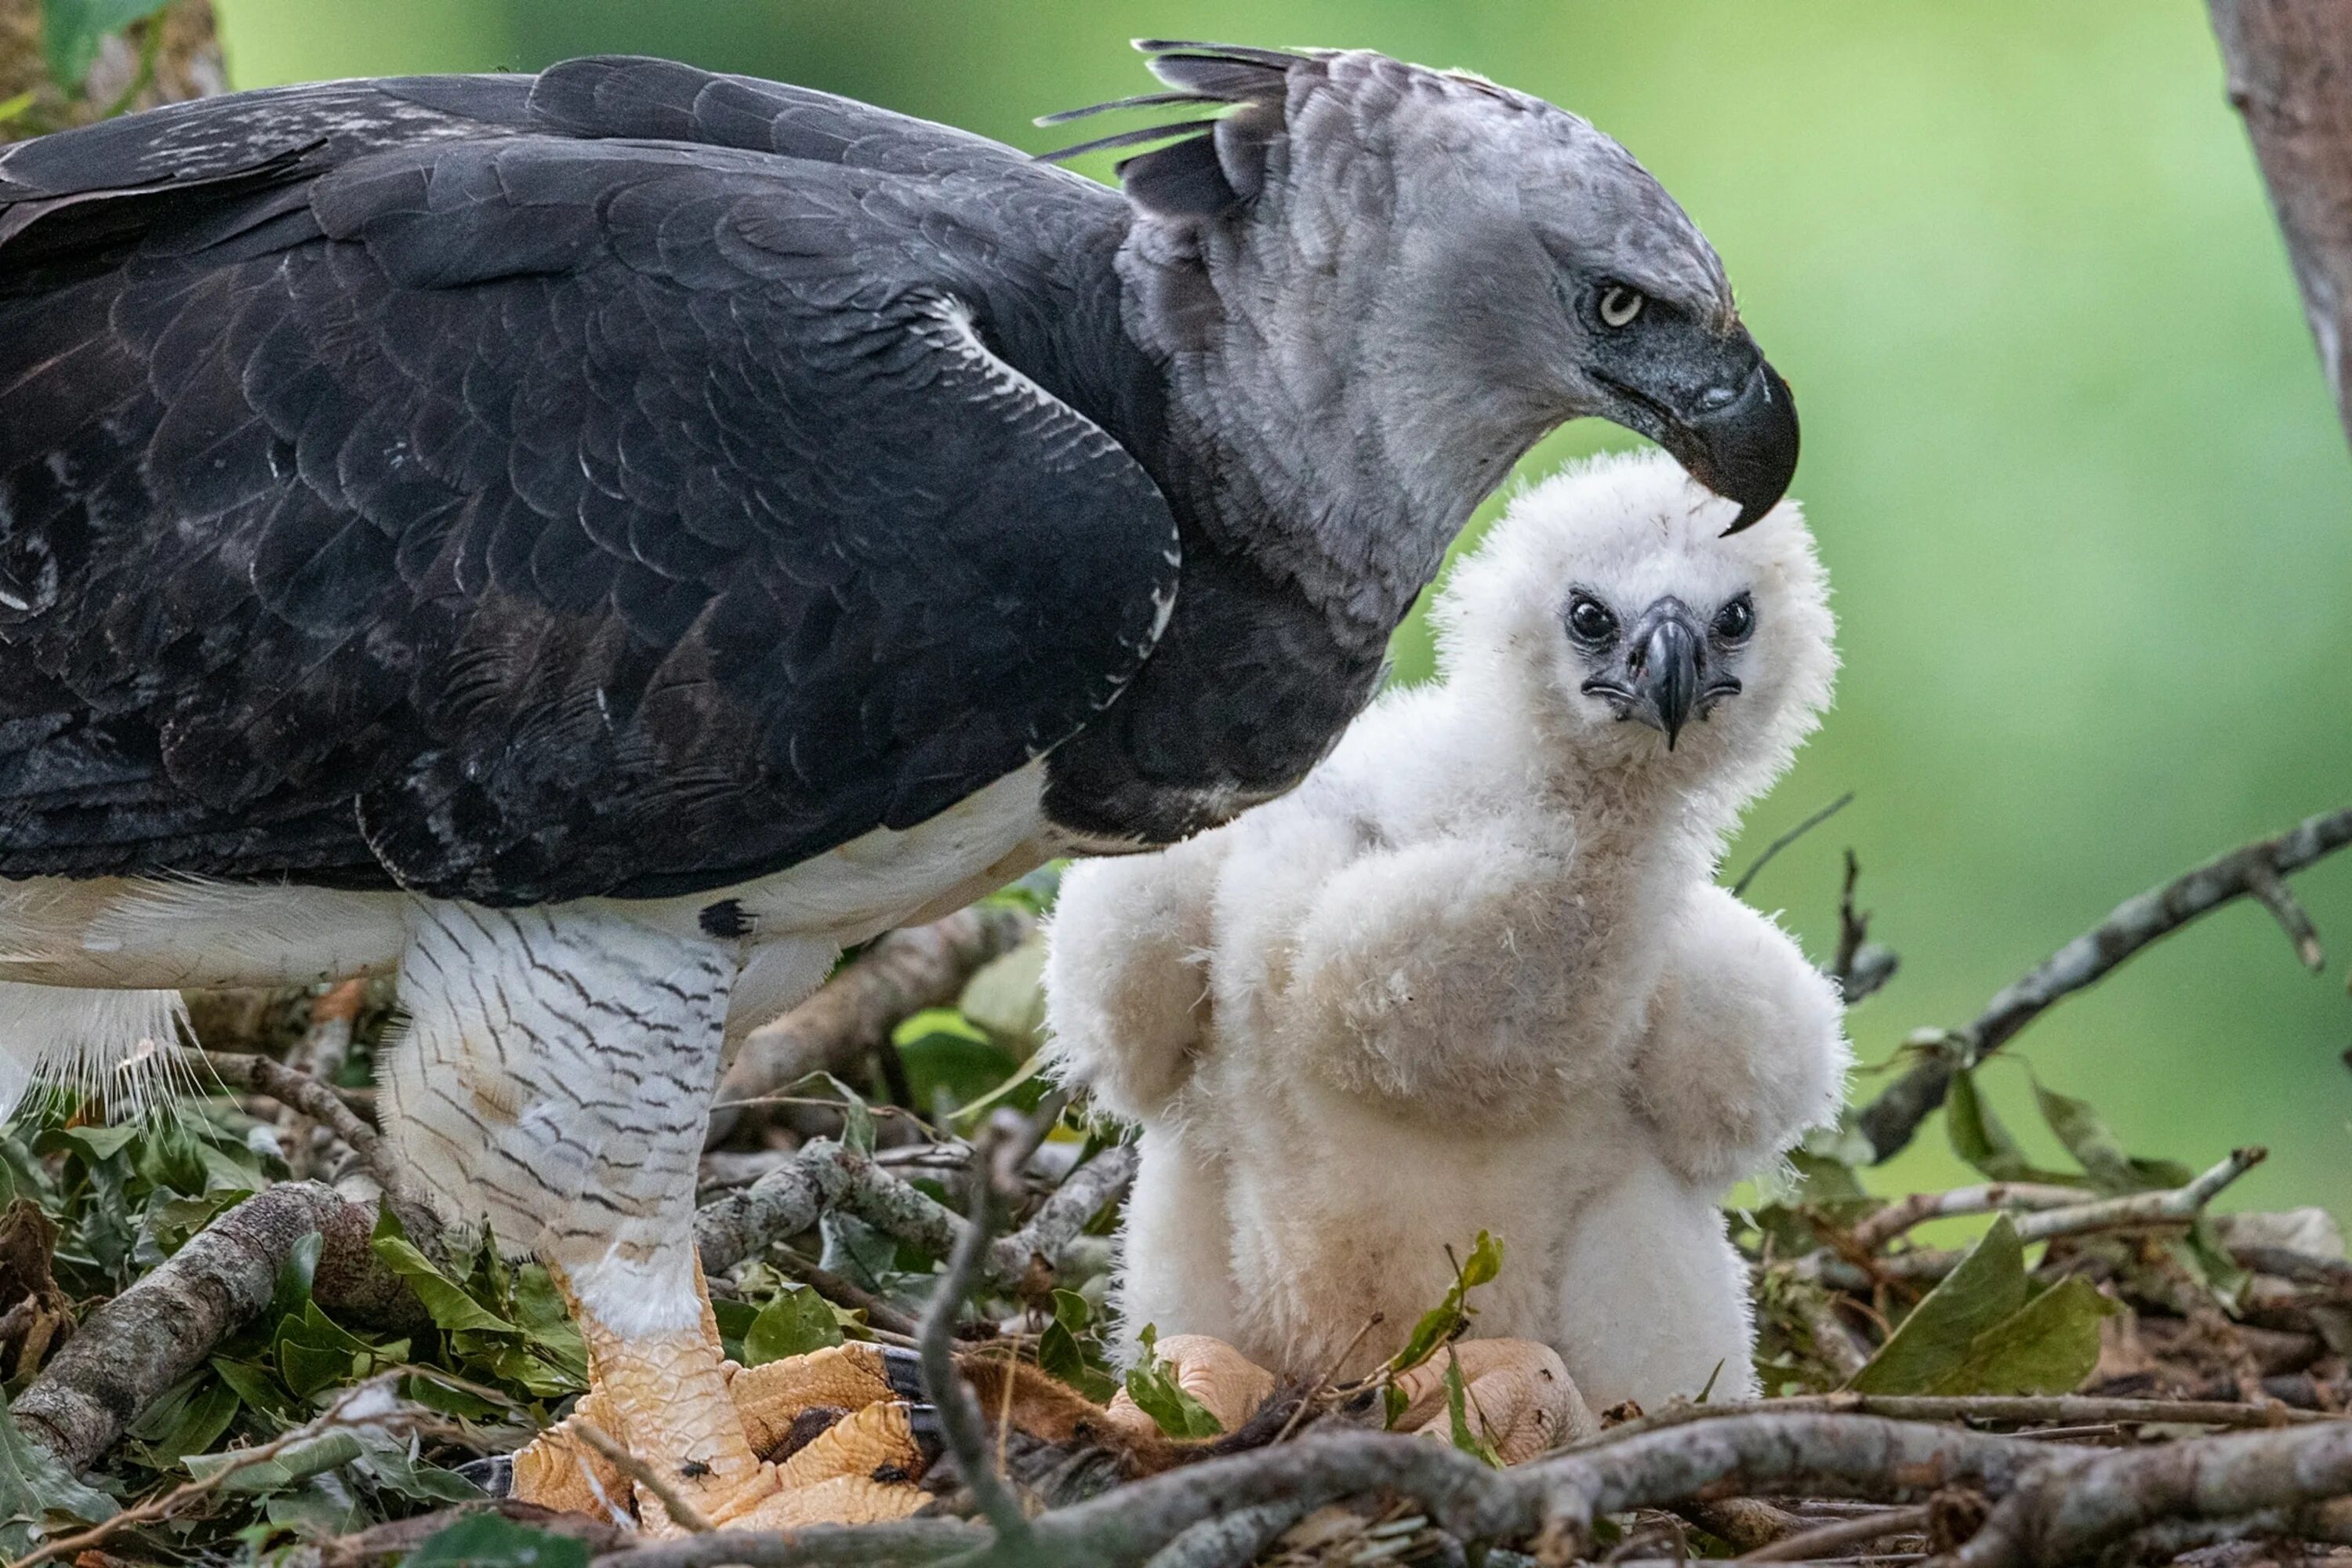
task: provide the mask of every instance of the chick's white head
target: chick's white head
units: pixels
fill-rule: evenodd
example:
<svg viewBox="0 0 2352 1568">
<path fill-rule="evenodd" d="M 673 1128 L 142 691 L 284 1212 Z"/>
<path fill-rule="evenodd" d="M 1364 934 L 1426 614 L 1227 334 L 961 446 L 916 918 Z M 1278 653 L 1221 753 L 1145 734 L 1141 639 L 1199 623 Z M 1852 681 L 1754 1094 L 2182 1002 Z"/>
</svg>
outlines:
<svg viewBox="0 0 2352 1568">
<path fill-rule="evenodd" d="M 1605 456 L 1571 468 L 1517 496 L 1473 555 L 1462 562 L 1434 608 L 1447 677 L 1491 703 L 1496 722 L 1523 724 L 1554 763 L 1587 782 L 1636 794 L 1702 793 L 1734 812 L 1782 773 L 1829 703 L 1837 663 L 1825 577 L 1797 503 L 1784 500 L 1753 527 L 1727 536 L 1738 508 L 1703 489 L 1661 453 Z"/>
</svg>

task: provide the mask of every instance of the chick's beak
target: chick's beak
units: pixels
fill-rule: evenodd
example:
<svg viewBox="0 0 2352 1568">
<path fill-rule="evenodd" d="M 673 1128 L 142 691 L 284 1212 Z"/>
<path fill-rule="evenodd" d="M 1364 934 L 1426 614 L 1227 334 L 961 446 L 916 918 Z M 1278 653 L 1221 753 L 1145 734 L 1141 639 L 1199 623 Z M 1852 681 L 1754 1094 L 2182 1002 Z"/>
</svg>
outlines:
<svg viewBox="0 0 2352 1568">
<path fill-rule="evenodd" d="M 1739 503 L 1740 510 L 1726 533 L 1738 533 L 1763 517 L 1784 496 L 1799 461 L 1800 430 L 1790 388 L 1770 364 L 1759 356 L 1741 384 L 1714 387 L 1680 417 L 1663 443 L 1696 479 L 1716 493 Z"/>
<path fill-rule="evenodd" d="M 1664 732 L 1670 752 L 1697 702 L 1701 682 L 1701 635 L 1679 605 L 1669 601 L 1654 608 L 1635 632 L 1627 668 L 1639 700 L 1630 715 Z"/>
</svg>

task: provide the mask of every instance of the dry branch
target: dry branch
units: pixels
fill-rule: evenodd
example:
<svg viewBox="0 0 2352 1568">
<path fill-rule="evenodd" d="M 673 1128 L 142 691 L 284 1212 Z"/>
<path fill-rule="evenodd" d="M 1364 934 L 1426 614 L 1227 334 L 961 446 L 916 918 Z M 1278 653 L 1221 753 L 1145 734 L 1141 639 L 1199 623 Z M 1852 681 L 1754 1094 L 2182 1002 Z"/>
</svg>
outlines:
<svg viewBox="0 0 2352 1568">
<path fill-rule="evenodd" d="M 2080 1205 L 2084 1198 L 2079 1188 L 2021 1183 L 1993 1183 L 1946 1191 L 1916 1194 L 1895 1201 L 1873 1213 L 1853 1226 L 1850 1237 L 1855 1248 L 1866 1253 L 1875 1250 L 1916 1226 L 1932 1219 L 2011 1211 L 2064 1209 Z"/>
<path fill-rule="evenodd" d="M 1950 1556 L 1952 1568 L 2037 1568 L 2080 1561 L 2146 1527 L 2168 1520 L 2229 1520 L 2271 1510 L 2290 1509 L 2352 1493 L 2352 1423 L 2339 1421 L 2275 1432 L 2237 1434 L 2110 1454 L 2059 1451 L 2050 1463 L 1997 1506 L 1982 1530 Z"/>
<path fill-rule="evenodd" d="M 2257 841 L 2213 858 L 2169 882 L 2118 904 L 2099 924 L 2060 949 L 2040 966 L 1997 995 L 1977 1019 L 1955 1037 L 1960 1058 L 1972 1065 L 2000 1047 L 2063 997 L 2092 985 L 2149 944 L 2242 896 L 2259 897 L 2256 884 L 2294 874 L 2352 841 L 2352 808 L 2314 816 L 2277 837 Z M 1940 1055 L 1918 1063 L 1855 1116 L 1855 1122 L 1882 1163 L 1906 1145 L 1922 1121 L 1943 1102 L 1954 1068 L 1951 1060 Z"/>
<path fill-rule="evenodd" d="M 2327 383 L 2347 436 L 2352 436 L 2352 377 L 2347 374 L 2352 356 L 2352 100 L 2345 90 L 2352 77 L 2352 6 L 2344 0 L 2210 0 L 2210 14 L 2225 61 L 2229 100 L 2242 114 L 2267 185 Z"/>
<path fill-rule="evenodd" d="M 1885 1395 L 1842 1392 L 1717 1405 L 1678 1405 L 1605 1430 L 1569 1451 L 1582 1452 L 1657 1431 L 1759 1414 L 1872 1415 L 1892 1420 L 1935 1422 L 1974 1421 L 2068 1426 L 2165 1424 L 2267 1428 L 2284 1425 L 2342 1422 L 2343 1416 L 2310 1411 L 2284 1410 L 2235 1402 L 2062 1395 Z"/>
<path fill-rule="evenodd" d="M 922 1317 L 919 1342 L 924 1393 L 938 1413 L 942 1436 L 961 1480 L 993 1529 L 997 1549 L 1017 1552 L 1026 1549 L 1030 1528 L 1019 1500 L 1002 1473 L 977 1397 L 956 1367 L 953 1328 L 966 1299 L 981 1275 L 997 1209 L 1016 1187 L 1010 1172 L 1000 1171 L 992 1158 L 1004 1144 L 992 1123 L 975 1146 L 982 1179 L 975 1184 L 971 1213 Z"/>
<path fill-rule="evenodd" d="M 376 1216 L 373 1208 L 349 1203 L 321 1183 L 282 1183 L 229 1210 L 126 1292 L 93 1314 L 15 1404 L 13 1414 L 22 1428 L 77 1470 L 89 1467 L 158 1397 L 203 1362 L 219 1342 L 272 1299 L 278 1275 L 300 1238 L 314 1232 L 322 1237 L 313 1291 L 328 1310 L 355 1323 L 414 1324 L 422 1311 L 404 1284 L 379 1265 L 369 1244 Z"/>
<path fill-rule="evenodd" d="M 887 1040 L 894 1026 L 919 1010 L 952 1004 L 977 969 L 1016 946 L 1035 928 L 1032 915 L 1010 906 L 973 906 L 929 925 L 887 932 L 801 1004 L 752 1032 L 718 1089 L 707 1141 L 715 1143 L 731 1132 L 749 1103 L 777 1095 L 814 1071 L 846 1077 Z"/>
</svg>

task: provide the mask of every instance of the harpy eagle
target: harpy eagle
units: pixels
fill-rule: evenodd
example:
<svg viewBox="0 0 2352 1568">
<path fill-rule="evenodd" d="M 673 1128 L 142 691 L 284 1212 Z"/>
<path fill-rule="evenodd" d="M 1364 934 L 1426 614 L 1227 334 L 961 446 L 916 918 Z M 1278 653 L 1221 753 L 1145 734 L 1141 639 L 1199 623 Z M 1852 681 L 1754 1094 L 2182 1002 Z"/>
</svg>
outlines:
<svg viewBox="0 0 2352 1568">
<path fill-rule="evenodd" d="M 965 900 L 1052 856 L 1174 842 L 1294 785 L 1372 692 L 1388 637 L 1472 507 L 1549 427 L 1597 415 L 1653 437 L 1749 520 L 1781 495 L 1798 454 L 1789 392 L 1741 325 L 1716 253 L 1652 176 L 1586 121 L 1514 91 L 1371 55 L 1151 43 L 1152 69 L 1206 118 L 1150 132 L 1117 193 L 985 140 L 814 91 L 645 58 L 583 58 L 533 75 L 322 83 L 189 103 L 18 144 L 0 155 L 0 1049 L 11 1079 L 101 1068 L 172 1026 L 173 989 L 397 972 L 410 1026 L 385 1068 L 387 1124 L 419 1196 L 543 1258 L 572 1297 L 615 1433 L 725 1522 L 802 1518 L 732 1409 L 689 1240 L 696 1152 L 727 1039 L 816 984 L 845 944 Z"/>
<path fill-rule="evenodd" d="M 1163 853 L 1084 864 L 1066 877 L 1050 935 L 1046 995 L 1056 1070 L 1143 1131 L 1117 1291 L 1128 1330 L 1155 1324 L 1163 1355 L 1203 1362 L 1205 1388 L 1269 1392 L 1274 1379 L 1239 1376 L 1233 1352 L 1288 1376 L 1358 1375 L 1389 1356 L 1454 1277 L 1450 1261 L 1483 1229 L 1504 1244 L 1502 1272 L 1475 1295 L 1478 1343 L 1476 1403 L 1508 1454 L 1548 1447 L 1613 1404 L 1754 1394 L 1748 1289 L 1717 1207 L 1726 1189 L 1837 1111 L 1848 1056 L 1837 992 L 1778 926 L 1715 884 L 1714 868 L 1740 810 L 1784 771 L 1829 700 L 1835 663 L 1826 584 L 1798 509 L 1784 503 L 1749 532 L 1722 536 L 1732 510 L 1654 455 L 1600 459 L 1523 494 L 1439 595 L 1444 680 L 1382 697 L 1293 794 Z"/>
</svg>

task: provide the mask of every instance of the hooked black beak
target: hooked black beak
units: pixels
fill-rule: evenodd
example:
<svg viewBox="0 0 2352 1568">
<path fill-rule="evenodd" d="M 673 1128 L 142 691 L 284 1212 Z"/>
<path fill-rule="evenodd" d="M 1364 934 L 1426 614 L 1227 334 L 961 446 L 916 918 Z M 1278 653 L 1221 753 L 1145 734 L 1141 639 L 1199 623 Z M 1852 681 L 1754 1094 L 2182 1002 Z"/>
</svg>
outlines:
<svg viewBox="0 0 2352 1568">
<path fill-rule="evenodd" d="M 1741 510 L 1726 533 L 1738 533 L 1763 517 L 1785 494 L 1799 461 L 1800 427 L 1789 386 L 1769 363 L 1760 358 L 1739 387 L 1716 387 L 1701 396 L 1696 408 L 1675 419 L 1662 442 L 1696 479 L 1717 494 L 1739 503 Z"/>
<path fill-rule="evenodd" d="M 1699 695 L 1701 634 L 1682 614 L 1668 612 L 1644 618 L 1651 624 L 1637 628 L 1627 668 L 1639 700 L 1632 714 L 1663 731 L 1670 752 L 1696 702 Z"/>
</svg>

